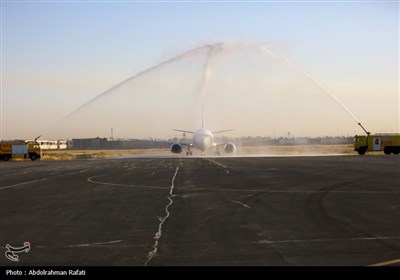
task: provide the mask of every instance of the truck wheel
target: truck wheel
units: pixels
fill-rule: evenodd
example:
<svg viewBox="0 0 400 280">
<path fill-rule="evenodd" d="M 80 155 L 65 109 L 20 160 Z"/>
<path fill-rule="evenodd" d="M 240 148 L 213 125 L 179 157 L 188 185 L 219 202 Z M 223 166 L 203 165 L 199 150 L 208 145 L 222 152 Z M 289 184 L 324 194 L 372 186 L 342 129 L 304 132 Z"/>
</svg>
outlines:
<svg viewBox="0 0 400 280">
<path fill-rule="evenodd" d="M 384 149 L 384 153 L 385 155 L 389 155 L 393 152 L 392 151 L 391 147 L 385 147 Z"/>
<path fill-rule="evenodd" d="M 5 161 L 7 161 L 11 158 L 7 155 L 5 155 L 1 158 Z"/>
<path fill-rule="evenodd" d="M 31 160 L 34 161 L 37 159 L 37 155 L 36 154 L 32 154 L 30 157 Z"/>
<path fill-rule="evenodd" d="M 397 147 L 393 149 L 393 154 L 398 155 L 400 152 L 400 147 Z"/>
<path fill-rule="evenodd" d="M 357 151 L 359 155 L 364 155 L 366 152 L 366 148 L 364 147 L 360 148 L 357 150 Z"/>
</svg>

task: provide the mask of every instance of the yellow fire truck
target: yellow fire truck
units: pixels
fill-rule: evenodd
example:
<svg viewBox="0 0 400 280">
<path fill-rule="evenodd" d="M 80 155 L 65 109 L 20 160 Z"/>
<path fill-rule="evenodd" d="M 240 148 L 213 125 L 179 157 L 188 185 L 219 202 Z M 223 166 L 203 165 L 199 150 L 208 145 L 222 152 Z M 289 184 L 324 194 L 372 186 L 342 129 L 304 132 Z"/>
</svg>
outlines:
<svg viewBox="0 0 400 280">
<path fill-rule="evenodd" d="M 42 155 L 42 151 L 38 142 L 34 141 L 26 141 L 20 140 L 22 141 L 16 141 L 0 142 L 0 160 L 7 161 L 12 158 L 28 158 L 32 160 L 40 159 Z"/>
<path fill-rule="evenodd" d="M 354 150 L 358 152 L 359 155 L 364 155 L 368 151 L 383 151 L 387 155 L 392 153 L 396 155 L 400 153 L 400 134 L 366 134 L 368 135 L 357 136 L 357 134 L 354 138 Z"/>
</svg>

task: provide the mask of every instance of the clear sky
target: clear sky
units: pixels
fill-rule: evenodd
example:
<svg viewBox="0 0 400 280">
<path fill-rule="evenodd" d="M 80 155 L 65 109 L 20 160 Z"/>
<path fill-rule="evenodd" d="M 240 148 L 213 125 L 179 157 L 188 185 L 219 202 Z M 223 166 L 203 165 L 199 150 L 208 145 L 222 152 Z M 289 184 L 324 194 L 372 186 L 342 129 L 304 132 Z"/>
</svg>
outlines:
<svg viewBox="0 0 400 280">
<path fill-rule="evenodd" d="M 62 134 L 47 129 L 84 103 L 131 76 L 191 49 L 210 43 L 230 41 L 256 43 L 290 59 L 336 95 L 368 129 L 374 132 L 399 132 L 399 1 L 359 1 L 249 2 L 177 1 L 173 2 L 97 1 L 1 1 L 1 64 L 2 70 L 1 139 L 33 138 L 45 131 L 50 138 L 110 136 L 110 126 L 114 126 L 116 136 L 145 138 L 175 136 L 170 128 L 195 129 L 195 122 L 185 122 L 190 116 L 192 104 L 187 96 L 175 95 L 179 90 L 191 88 L 202 79 L 203 54 L 181 61 L 152 74 L 130 86 L 130 91 L 141 92 L 136 101 L 122 93 L 115 93 L 115 97 L 104 101 L 102 106 L 96 105 L 71 119 L 68 126 L 57 125 Z M 305 85 L 304 91 L 317 93 L 291 99 L 290 95 L 301 83 L 290 70 L 265 64 L 266 70 L 276 73 L 276 86 L 262 85 L 256 78 L 263 79 L 263 64 L 256 64 L 262 59 L 253 53 L 246 59 L 237 55 L 231 60 L 216 57 L 208 87 L 208 92 L 221 92 L 213 105 L 208 105 L 208 123 L 214 129 L 235 128 L 236 135 L 280 136 L 289 131 L 298 136 L 351 135 L 362 132 L 344 110 L 325 107 L 313 85 Z M 326 119 L 329 129 L 312 122 L 317 117 L 298 112 L 289 105 L 302 100 L 308 101 L 323 119 L 324 112 L 332 112 Z M 274 90 L 284 96 L 273 100 L 260 97 L 263 87 L 265 95 Z M 224 88 L 228 89 L 234 77 L 242 82 L 231 86 L 231 95 L 223 94 Z M 129 113 L 117 115 L 117 111 L 129 102 Z M 170 88 L 161 80 L 168 76 Z M 104 103 L 115 111 L 104 110 Z M 246 62 L 253 59 L 253 69 Z M 160 99 L 160 92 L 165 88 L 164 96 Z M 194 70 L 190 70 L 193 65 L 201 65 Z M 170 103 L 169 111 L 162 107 Z M 119 117 L 129 119 L 119 123 Z M 189 84 L 182 86 L 183 78 Z M 236 104 L 223 102 L 229 99 Z M 154 118 L 146 119 L 151 112 Z M 247 72 L 241 76 L 240 69 Z M 295 126 L 289 126 L 292 119 Z M 312 108 L 304 107 L 304 112 Z M 213 117 L 217 123 L 211 124 Z"/>
</svg>

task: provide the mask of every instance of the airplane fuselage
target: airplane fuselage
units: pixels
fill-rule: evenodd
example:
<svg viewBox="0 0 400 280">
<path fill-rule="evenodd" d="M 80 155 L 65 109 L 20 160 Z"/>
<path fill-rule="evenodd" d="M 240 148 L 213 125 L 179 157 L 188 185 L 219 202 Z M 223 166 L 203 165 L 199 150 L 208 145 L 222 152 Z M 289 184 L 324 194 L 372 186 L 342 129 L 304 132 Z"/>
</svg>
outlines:
<svg viewBox="0 0 400 280">
<path fill-rule="evenodd" d="M 172 144 L 170 149 L 172 153 L 178 154 L 183 151 L 183 146 L 185 146 L 189 149 L 186 152 L 187 157 L 192 155 L 191 149 L 196 149 L 201 151 L 204 156 L 207 150 L 211 150 L 214 155 L 220 155 L 218 148 L 219 147 L 223 146 L 225 153 L 232 153 L 236 151 L 236 147 L 233 143 L 229 142 L 224 144 L 220 143 L 220 144 L 214 142 L 214 138 L 213 134 L 231 131 L 232 129 L 227 130 L 223 130 L 212 132 L 207 129 L 202 128 L 193 132 L 193 131 L 175 129 L 173 130 L 185 133 L 184 136 L 187 133 L 193 134 L 192 140 L 189 142 L 186 141 L 182 142 L 176 142 Z"/>
<path fill-rule="evenodd" d="M 212 132 L 206 129 L 202 128 L 195 131 L 193 135 L 193 148 L 200 150 L 203 152 L 212 148 L 213 142 L 213 136 Z"/>
</svg>

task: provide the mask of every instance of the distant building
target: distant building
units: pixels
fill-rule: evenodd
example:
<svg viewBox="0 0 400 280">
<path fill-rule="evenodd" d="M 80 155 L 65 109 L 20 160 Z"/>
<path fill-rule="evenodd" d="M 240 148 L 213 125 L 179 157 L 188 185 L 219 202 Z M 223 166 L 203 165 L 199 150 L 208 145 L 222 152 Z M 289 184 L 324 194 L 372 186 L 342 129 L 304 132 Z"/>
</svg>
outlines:
<svg viewBox="0 0 400 280">
<path fill-rule="evenodd" d="M 351 137 L 324 137 L 326 138 L 321 138 L 321 144 L 349 144 L 353 143 L 353 138 Z"/>
<path fill-rule="evenodd" d="M 68 148 L 75 149 L 147 149 L 170 148 L 171 143 L 167 141 L 157 140 L 132 139 L 126 140 L 113 140 L 109 142 L 107 138 L 102 138 L 96 137 L 98 138 L 91 138 L 73 139 L 69 141 Z"/>
<path fill-rule="evenodd" d="M 70 148 L 75 149 L 107 149 L 108 147 L 107 142 L 107 138 L 102 138 L 96 137 L 98 138 L 90 138 L 76 139 L 72 139 L 71 144 L 72 144 Z"/>
<path fill-rule="evenodd" d="M 308 139 L 306 138 L 281 138 L 283 139 L 279 139 L 279 145 L 303 145 L 308 144 Z"/>
</svg>

